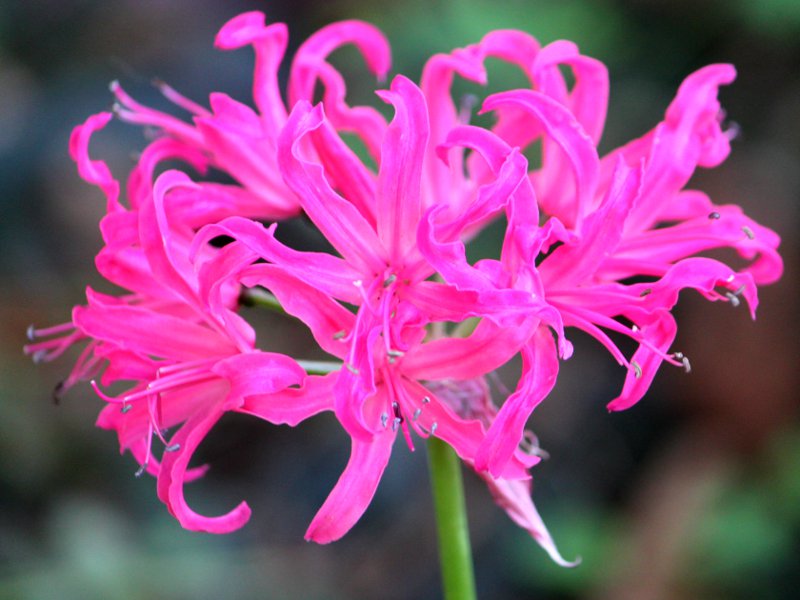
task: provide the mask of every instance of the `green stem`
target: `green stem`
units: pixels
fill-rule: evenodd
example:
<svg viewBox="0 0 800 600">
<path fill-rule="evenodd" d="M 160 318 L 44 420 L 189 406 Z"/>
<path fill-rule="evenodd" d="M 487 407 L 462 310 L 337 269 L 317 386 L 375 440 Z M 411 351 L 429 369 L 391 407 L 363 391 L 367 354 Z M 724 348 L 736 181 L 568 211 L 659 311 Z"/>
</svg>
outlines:
<svg viewBox="0 0 800 600">
<path fill-rule="evenodd" d="M 335 371 L 341 370 L 342 366 L 342 362 L 308 360 L 298 359 L 297 362 L 308 374 L 319 375 L 325 375 Z"/>
<path fill-rule="evenodd" d="M 443 587 L 445 600 L 474 600 L 476 596 L 473 568 L 460 461 L 453 449 L 443 441 L 432 436 L 428 439 L 428 454 L 430 475 L 434 500 L 439 546 L 439 552 Z"/>
<path fill-rule="evenodd" d="M 272 294 L 261 288 L 254 287 L 243 290 L 240 297 L 241 302 L 246 306 L 257 306 L 268 309 L 279 314 L 286 314 L 284 309 L 276 297 Z"/>
</svg>

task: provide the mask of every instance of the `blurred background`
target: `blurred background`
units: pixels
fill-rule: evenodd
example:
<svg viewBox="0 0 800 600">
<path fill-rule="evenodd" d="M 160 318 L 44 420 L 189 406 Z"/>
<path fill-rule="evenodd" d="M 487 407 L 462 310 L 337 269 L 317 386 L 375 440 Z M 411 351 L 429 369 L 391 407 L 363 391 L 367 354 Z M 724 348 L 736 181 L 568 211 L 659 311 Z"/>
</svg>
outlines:
<svg viewBox="0 0 800 600">
<path fill-rule="evenodd" d="M 628 412 L 608 415 L 604 405 L 621 387 L 623 372 L 593 341 L 573 332 L 577 356 L 563 364 L 557 391 L 538 409 L 530 424 L 552 457 L 534 470 L 534 499 L 566 558 L 583 557 L 580 568 L 560 569 L 496 507 L 478 478 L 466 472 L 468 508 L 481 599 L 790 599 L 800 587 L 800 428 L 798 421 L 798 211 L 800 187 L 800 4 L 792 0 L 564 1 L 418 0 L 395 2 L 348 0 L 310 1 L 6 0 L 0 2 L 0 393 L 0 599 L 60 599 L 440 598 L 434 523 L 423 447 L 412 453 L 398 443 L 375 500 L 353 531 L 331 547 L 304 543 L 303 532 L 347 461 L 349 443 L 332 418 L 323 416 L 292 430 L 227 415 L 202 446 L 198 457 L 214 466 L 204 480 L 187 487 L 189 503 L 208 514 L 227 510 L 244 498 L 253 507 L 253 519 L 242 531 L 220 537 L 183 531 L 157 500 L 152 478 L 134 478 L 135 461 L 119 453 L 115 435 L 92 426 L 102 404 L 85 384 L 71 390 L 57 407 L 52 400 L 53 387 L 68 373 L 75 355 L 37 367 L 21 353 L 27 326 L 63 323 L 88 286 L 104 287 L 92 264 L 101 242 L 96 226 L 105 202 L 99 191 L 80 181 L 66 151 L 70 128 L 111 104 L 108 82 L 118 78 L 139 101 L 167 108 L 149 82 L 157 76 L 198 102 L 217 89 L 249 103 L 253 60 L 250 51 L 218 52 L 211 48 L 215 32 L 229 17 L 254 8 L 290 25 L 290 52 L 314 30 L 338 18 L 363 18 L 381 27 L 392 43 L 395 69 L 417 80 L 426 57 L 474 42 L 492 28 L 520 27 L 546 42 L 566 37 L 610 67 L 612 92 L 603 152 L 649 130 L 659 120 L 684 75 L 710 62 L 733 62 L 739 79 L 720 94 L 729 118 L 742 129 L 729 160 L 716 170 L 697 174 L 695 183 L 719 203 L 734 203 L 782 236 L 786 271 L 781 283 L 762 290 L 758 322 L 751 322 L 745 311 L 684 294 L 677 310 L 680 330 L 676 346 L 692 359 L 692 374 L 664 367 L 646 399 Z M 115 122 L 93 140 L 92 155 L 105 159 L 120 178 L 131 166 L 130 154 L 146 144 L 140 129 Z M 336 55 L 355 100 L 373 103 L 370 79 L 352 51 Z M 288 324 L 264 322 L 286 345 L 301 346 L 306 335 Z M 489 79 L 502 89 L 513 75 L 492 64 Z"/>
</svg>

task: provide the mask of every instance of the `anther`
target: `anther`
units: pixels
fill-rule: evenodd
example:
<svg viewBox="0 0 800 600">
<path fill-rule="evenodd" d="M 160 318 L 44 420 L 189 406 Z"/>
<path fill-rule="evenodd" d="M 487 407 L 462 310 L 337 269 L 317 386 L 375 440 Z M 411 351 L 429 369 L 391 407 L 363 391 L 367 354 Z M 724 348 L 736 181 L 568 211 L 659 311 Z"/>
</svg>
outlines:
<svg viewBox="0 0 800 600">
<path fill-rule="evenodd" d="M 415 421 L 418 419 L 421 414 L 422 410 L 421 408 L 417 408 L 414 413 L 412 417 L 412 420 Z"/>
<path fill-rule="evenodd" d="M 30 341 L 34 341 L 35 339 L 35 328 L 33 324 L 31 324 L 27 329 L 27 337 Z"/>
<path fill-rule="evenodd" d="M 642 374 L 642 369 L 640 365 L 635 361 L 631 361 L 630 365 L 633 368 L 636 379 L 641 378 Z"/>
<path fill-rule="evenodd" d="M 397 276 L 394 273 L 389 275 L 383 282 L 384 289 L 388 287 L 397 280 Z"/>
<path fill-rule="evenodd" d="M 644 297 L 652 293 L 653 290 L 650 288 L 646 288 L 640 293 L 640 297 Z"/>
<path fill-rule="evenodd" d="M 422 400 L 423 405 L 424 404 L 428 404 L 431 400 L 429 396 L 425 396 Z"/>
<path fill-rule="evenodd" d="M 392 425 L 392 432 L 397 431 L 398 428 L 401 422 L 401 418 L 396 416 L 393 420 Z"/>
<path fill-rule="evenodd" d="M 735 293 L 730 292 L 726 292 L 725 295 L 728 299 L 731 304 L 734 308 L 738 307 L 741 303 L 738 297 Z"/>
<path fill-rule="evenodd" d="M 63 381 L 59 381 L 55 386 L 52 394 L 52 400 L 55 405 L 59 404 L 64 391 L 65 385 Z"/>
<path fill-rule="evenodd" d="M 639 330 L 638 326 L 635 324 L 634 323 L 631 327 L 631 331 L 634 332 L 638 332 Z"/>
<path fill-rule="evenodd" d="M 172 444 L 165 447 L 165 451 L 168 452 L 175 452 L 179 450 L 181 446 L 180 443 L 174 443 L 176 444 Z"/>
<path fill-rule="evenodd" d="M 719 212 L 714 211 L 714 212 L 709 213 L 708 218 L 708 219 L 713 220 L 717 220 L 721 218 L 721 216 Z"/>
<path fill-rule="evenodd" d="M 434 436 L 436 431 L 438 427 L 438 423 L 434 421 L 431 427 L 430 434 L 432 436 Z"/>
<path fill-rule="evenodd" d="M 389 350 L 388 352 L 387 350 L 387 355 L 394 358 L 400 357 L 404 355 L 404 352 L 397 350 Z"/>
<path fill-rule="evenodd" d="M 121 413 L 124 414 L 128 412 L 133 408 L 133 404 L 123 404 L 120 410 Z"/>
<path fill-rule="evenodd" d="M 743 226 L 741 229 L 748 239 L 752 240 L 755 239 L 755 234 L 751 228 L 747 226 Z"/>
<path fill-rule="evenodd" d="M 688 357 L 684 356 L 681 359 L 682 364 L 684 369 L 687 374 L 691 373 L 691 365 L 689 361 Z"/>
<path fill-rule="evenodd" d="M 388 419 L 388 414 L 385 412 L 383 412 L 380 417 L 382 427 L 385 428 L 387 427 Z"/>
<path fill-rule="evenodd" d="M 346 331 L 344 330 L 340 330 L 333 334 L 333 339 L 335 340 L 339 340 L 343 339 L 346 335 Z"/>
<path fill-rule="evenodd" d="M 40 364 L 45 361 L 47 354 L 46 350 L 39 350 L 41 351 L 34 352 L 31 358 L 34 364 Z"/>
<path fill-rule="evenodd" d="M 352 373 L 356 375 L 360 375 L 360 372 L 356 367 L 349 363 L 345 363 L 345 367 Z"/>
<path fill-rule="evenodd" d="M 148 466 L 148 462 L 146 460 L 135 473 L 135 477 L 137 477 L 137 478 L 141 477 L 146 470 Z"/>
</svg>

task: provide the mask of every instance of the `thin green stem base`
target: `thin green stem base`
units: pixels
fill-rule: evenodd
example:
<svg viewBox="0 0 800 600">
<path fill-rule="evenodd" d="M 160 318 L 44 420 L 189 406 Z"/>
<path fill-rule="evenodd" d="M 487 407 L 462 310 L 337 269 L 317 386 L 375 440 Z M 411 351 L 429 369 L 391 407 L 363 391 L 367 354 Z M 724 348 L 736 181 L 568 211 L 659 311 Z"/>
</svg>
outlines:
<svg viewBox="0 0 800 600">
<path fill-rule="evenodd" d="M 460 460 L 452 448 L 443 441 L 431 436 L 428 441 L 429 468 L 436 515 L 441 571 L 445 600 L 476 600 L 476 593 Z"/>
</svg>

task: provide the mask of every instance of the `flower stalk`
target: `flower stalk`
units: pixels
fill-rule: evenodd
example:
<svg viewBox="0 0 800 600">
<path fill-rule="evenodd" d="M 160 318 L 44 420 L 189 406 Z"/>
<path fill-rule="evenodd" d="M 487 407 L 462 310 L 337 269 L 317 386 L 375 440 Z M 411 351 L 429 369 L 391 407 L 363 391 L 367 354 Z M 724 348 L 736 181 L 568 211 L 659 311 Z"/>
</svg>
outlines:
<svg viewBox="0 0 800 600">
<path fill-rule="evenodd" d="M 428 439 L 428 460 L 435 510 L 442 581 L 445 600 L 475 600 L 476 592 L 460 461 L 454 450 L 443 441 L 433 436 Z"/>
</svg>

